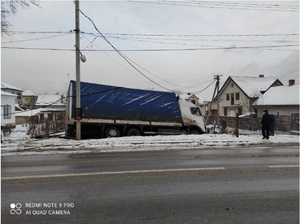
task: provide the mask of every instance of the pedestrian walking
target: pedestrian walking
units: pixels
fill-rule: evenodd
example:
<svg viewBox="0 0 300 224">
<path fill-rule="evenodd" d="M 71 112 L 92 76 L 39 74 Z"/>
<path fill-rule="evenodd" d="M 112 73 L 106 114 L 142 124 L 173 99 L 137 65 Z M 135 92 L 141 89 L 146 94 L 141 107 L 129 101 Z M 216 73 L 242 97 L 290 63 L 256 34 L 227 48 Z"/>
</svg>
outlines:
<svg viewBox="0 0 300 224">
<path fill-rule="evenodd" d="M 271 122 L 271 118 L 267 110 L 264 110 L 263 113 L 264 113 L 261 121 L 262 127 L 262 133 L 263 139 L 269 139 L 270 127 Z"/>
<path fill-rule="evenodd" d="M 272 114 L 270 114 L 270 131 L 269 135 L 272 136 L 274 136 L 274 132 L 276 119 L 274 115 Z"/>
</svg>

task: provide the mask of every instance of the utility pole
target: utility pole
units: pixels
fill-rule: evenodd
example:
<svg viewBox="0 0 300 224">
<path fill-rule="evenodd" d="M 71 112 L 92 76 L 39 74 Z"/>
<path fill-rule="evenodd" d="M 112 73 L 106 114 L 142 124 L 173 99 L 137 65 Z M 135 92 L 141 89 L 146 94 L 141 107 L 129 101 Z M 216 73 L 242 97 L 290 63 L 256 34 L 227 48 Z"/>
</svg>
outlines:
<svg viewBox="0 0 300 224">
<path fill-rule="evenodd" d="M 206 126 L 208 122 L 208 119 L 211 115 L 211 110 L 214 98 L 215 98 L 215 95 L 218 95 L 219 91 L 220 76 L 223 76 L 221 75 L 215 75 L 214 78 L 216 81 L 216 83 L 212 98 L 210 106 L 208 113 L 208 117 L 206 121 Z M 216 123 L 218 126 L 219 120 L 219 99 L 217 99 L 217 118 Z M 214 131 L 215 129 L 215 123 L 214 125 Z"/>
<path fill-rule="evenodd" d="M 216 84 L 217 96 L 219 93 L 219 87 L 220 79 L 220 75 L 217 75 L 213 78 L 217 80 Z M 217 126 L 219 123 L 219 101 L 220 103 L 219 98 L 217 98 L 217 118 L 216 122 Z"/>
<path fill-rule="evenodd" d="M 81 138 L 81 96 L 80 91 L 81 93 L 80 86 L 80 58 L 81 54 L 80 49 L 80 32 L 79 5 L 79 0 L 75 0 L 75 31 L 75 45 L 76 51 L 75 49 L 76 55 L 76 102 L 76 109 L 75 113 L 76 121 L 76 140 L 80 140 Z"/>
</svg>

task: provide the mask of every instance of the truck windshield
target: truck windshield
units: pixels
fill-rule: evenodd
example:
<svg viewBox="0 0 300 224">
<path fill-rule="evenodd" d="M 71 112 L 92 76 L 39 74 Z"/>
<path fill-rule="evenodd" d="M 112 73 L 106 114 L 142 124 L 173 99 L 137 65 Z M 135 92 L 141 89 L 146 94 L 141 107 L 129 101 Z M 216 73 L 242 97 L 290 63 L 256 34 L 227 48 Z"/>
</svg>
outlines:
<svg viewBox="0 0 300 224">
<path fill-rule="evenodd" d="M 190 107 L 190 110 L 192 114 L 197 116 L 201 116 L 201 114 L 199 108 L 195 107 Z"/>
</svg>

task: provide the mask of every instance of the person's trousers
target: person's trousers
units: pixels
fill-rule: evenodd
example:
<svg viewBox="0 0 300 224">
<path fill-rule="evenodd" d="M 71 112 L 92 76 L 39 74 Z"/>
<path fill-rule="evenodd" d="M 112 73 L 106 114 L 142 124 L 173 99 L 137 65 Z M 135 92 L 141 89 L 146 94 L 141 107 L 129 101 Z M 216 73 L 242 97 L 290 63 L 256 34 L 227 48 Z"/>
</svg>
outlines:
<svg viewBox="0 0 300 224">
<path fill-rule="evenodd" d="M 262 130 L 262 134 L 263 138 L 269 139 L 269 135 L 270 129 L 269 127 L 263 127 Z"/>
</svg>

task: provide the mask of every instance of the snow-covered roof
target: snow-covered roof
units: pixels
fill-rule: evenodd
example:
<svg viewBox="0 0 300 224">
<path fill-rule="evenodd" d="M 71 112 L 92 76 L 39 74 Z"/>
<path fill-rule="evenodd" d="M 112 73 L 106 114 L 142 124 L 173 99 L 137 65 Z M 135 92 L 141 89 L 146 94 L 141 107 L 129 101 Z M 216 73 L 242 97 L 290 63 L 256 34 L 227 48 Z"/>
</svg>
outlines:
<svg viewBox="0 0 300 224">
<path fill-rule="evenodd" d="M 19 104 L 15 104 L 15 110 L 18 111 L 26 111 L 22 108 L 21 108 Z"/>
<path fill-rule="evenodd" d="M 28 117 L 35 116 L 40 113 L 45 112 L 60 112 L 64 111 L 64 109 L 58 108 L 54 109 L 54 108 L 39 108 L 37 109 L 29 110 L 21 112 L 16 112 L 15 116 L 24 117 Z"/>
<path fill-rule="evenodd" d="M 40 108 L 41 109 L 36 109 L 20 112 L 16 112 L 15 116 L 18 117 L 28 117 L 35 116 L 40 113 L 42 109 Z"/>
<path fill-rule="evenodd" d="M 61 96 L 59 95 L 39 95 L 37 101 L 36 100 L 36 105 L 63 105 L 65 104 L 61 103 Z"/>
<path fill-rule="evenodd" d="M 23 91 L 23 90 L 19 88 L 3 82 L 1 82 L 1 89 L 10 89 L 19 91 Z"/>
<path fill-rule="evenodd" d="M 1 96 L 10 96 L 17 97 L 17 95 L 6 92 L 5 91 L 1 91 Z"/>
<path fill-rule="evenodd" d="M 37 95 L 30 90 L 24 90 L 24 93 L 23 91 L 22 96 L 35 96 Z"/>
<path fill-rule="evenodd" d="M 266 105 L 299 105 L 299 83 L 298 85 L 286 86 L 281 86 L 273 87 L 271 88 L 260 97 L 255 103 L 255 104 L 259 106 Z"/>
<path fill-rule="evenodd" d="M 259 77 L 241 76 L 230 76 L 233 81 L 249 96 L 247 97 L 258 97 L 261 95 L 261 91 L 266 91 L 277 79 L 278 78 L 270 77 Z"/>
</svg>

